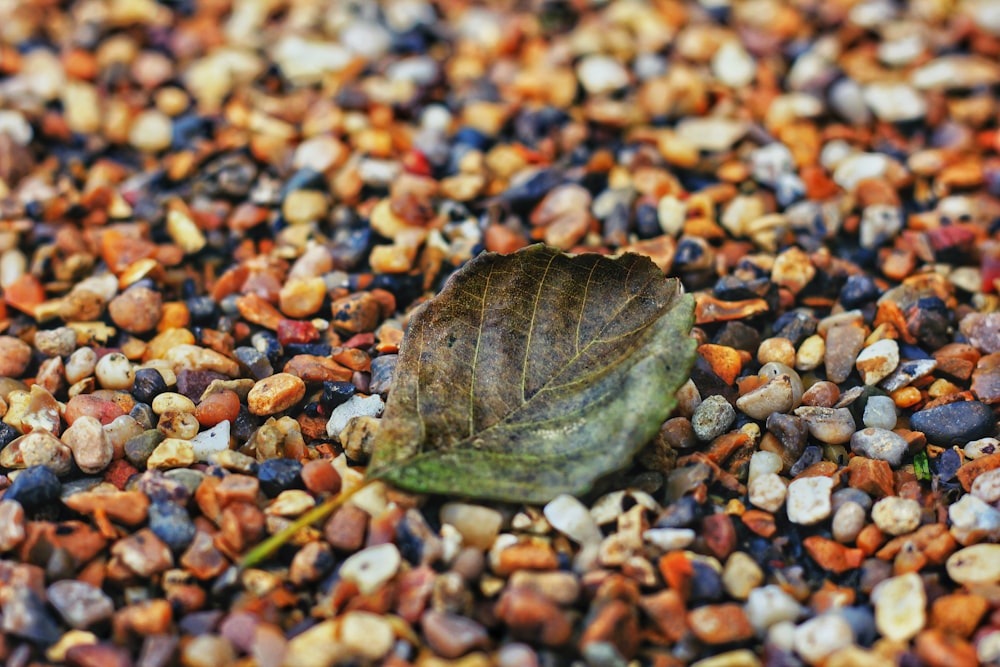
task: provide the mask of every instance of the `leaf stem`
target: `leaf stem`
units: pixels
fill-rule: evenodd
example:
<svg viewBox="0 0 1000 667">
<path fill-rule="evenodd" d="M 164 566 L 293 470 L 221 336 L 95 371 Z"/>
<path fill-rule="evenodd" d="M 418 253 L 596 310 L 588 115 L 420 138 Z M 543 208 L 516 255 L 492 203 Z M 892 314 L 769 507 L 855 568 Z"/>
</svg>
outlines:
<svg viewBox="0 0 1000 667">
<path fill-rule="evenodd" d="M 292 539 L 299 530 L 326 518 L 374 480 L 366 477 L 360 484 L 349 490 L 340 493 L 326 500 L 305 513 L 288 526 L 268 538 L 253 548 L 244 556 L 239 565 L 239 570 L 244 570 L 260 563 L 268 558 L 282 546 Z"/>
</svg>

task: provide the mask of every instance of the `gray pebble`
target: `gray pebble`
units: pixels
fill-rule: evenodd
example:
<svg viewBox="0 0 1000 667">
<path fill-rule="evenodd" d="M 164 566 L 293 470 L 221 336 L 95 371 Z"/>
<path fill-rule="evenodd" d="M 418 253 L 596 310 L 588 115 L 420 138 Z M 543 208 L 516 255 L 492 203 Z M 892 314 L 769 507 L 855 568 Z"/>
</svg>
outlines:
<svg viewBox="0 0 1000 667">
<path fill-rule="evenodd" d="M 847 408 L 827 408 L 811 406 L 803 406 L 795 410 L 795 414 L 804 420 L 812 436 L 822 442 L 829 444 L 842 444 L 849 441 L 857 428 L 853 417 Z"/>
<path fill-rule="evenodd" d="M 698 407 L 693 414 L 691 421 L 695 434 L 700 441 L 707 442 L 727 432 L 736 417 L 736 412 L 732 405 L 723 397 L 718 395 L 708 396 Z"/>
<path fill-rule="evenodd" d="M 885 396 L 870 396 L 865 406 L 863 414 L 863 423 L 867 427 L 879 428 L 889 430 L 895 427 L 897 417 L 895 404 L 891 397 Z"/>
<path fill-rule="evenodd" d="M 891 467 L 896 468 L 902 463 L 903 457 L 908 453 L 908 444 L 905 438 L 898 434 L 882 428 L 866 428 L 853 434 L 850 440 L 852 451 L 869 458 L 886 461 Z"/>
<path fill-rule="evenodd" d="M 834 514 L 832 522 L 832 534 L 835 540 L 845 544 L 854 542 L 866 523 L 867 514 L 864 508 L 856 502 L 847 502 L 840 506 Z"/>
<path fill-rule="evenodd" d="M 59 613 L 69 626 L 78 629 L 84 629 L 111 617 L 114 611 L 113 600 L 100 589 L 86 582 L 68 579 L 55 582 L 48 587 L 47 592 L 48 601 Z"/>
</svg>

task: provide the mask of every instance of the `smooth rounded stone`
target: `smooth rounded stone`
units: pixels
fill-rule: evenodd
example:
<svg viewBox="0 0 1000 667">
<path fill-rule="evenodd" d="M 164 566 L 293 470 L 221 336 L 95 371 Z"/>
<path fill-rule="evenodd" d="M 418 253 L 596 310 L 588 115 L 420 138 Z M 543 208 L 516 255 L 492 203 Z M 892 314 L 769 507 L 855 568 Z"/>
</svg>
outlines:
<svg viewBox="0 0 1000 667">
<path fill-rule="evenodd" d="M 863 413 L 862 420 L 866 427 L 879 429 L 890 430 L 895 427 L 897 419 L 897 412 L 895 404 L 892 398 L 887 396 L 869 396 L 866 403 Z"/>
<path fill-rule="evenodd" d="M 187 512 L 183 507 L 171 502 L 154 502 L 149 508 L 149 529 L 176 554 L 181 552 L 189 546 L 195 537 L 196 528 Z"/>
<path fill-rule="evenodd" d="M 849 442 L 856 430 L 856 425 L 850 410 L 846 408 L 826 408 L 814 406 L 803 406 L 795 409 L 794 414 L 804 420 L 811 435 L 818 440 L 827 444 L 843 444 Z"/>
<path fill-rule="evenodd" d="M 32 350 L 31 346 L 19 339 L 12 336 L 0 336 L 0 376 L 6 377 L 17 378 L 21 376 L 27 368 L 31 360 Z"/>
<path fill-rule="evenodd" d="M 852 451 L 869 458 L 886 461 L 892 468 L 898 468 L 901 464 L 908 451 L 908 443 L 904 437 L 894 432 L 880 428 L 866 428 L 853 434 L 850 440 Z"/>
<path fill-rule="evenodd" d="M 721 44 L 712 58 L 711 65 L 712 72 L 716 79 L 725 85 L 734 88 L 743 88 L 752 82 L 756 74 L 756 63 L 739 40 L 733 39 Z"/>
<path fill-rule="evenodd" d="M 880 499 L 874 504 L 871 511 L 872 520 L 881 531 L 887 534 L 895 536 L 903 535 L 914 531 L 920 526 L 921 512 L 920 504 L 915 500 L 893 496 Z"/>
<path fill-rule="evenodd" d="M 799 371 L 808 371 L 816 369 L 823 362 L 826 351 L 826 343 L 823 337 L 817 334 L 813 334 L 802 341 L 796 353 L 795 364 L 795 368 Z"/>
<path fill-rule="evenodd" d="M 736 418 L 736 412 L 732 405 L 723 397 L 718 395 L 714 395 L 706 398 L 695 410 L 692 416 L 691 421 L 695 434 L 701 441 L 708 442 L 727 432 Z"/>
<path fill-rule="evenodd" d="M 866 125 L 872 120 L 872 114 L 865 101 L 862 88 L 857 82 L 848 77 L 842 77 L 830 86 L 828 97 L 831 109 L 838 115 L 854 125 Z"/>
<path fill-rule="evenodd" d="M 616 91 L 628 85 L 630 79 L 628 71 L 618 60 L 611 56 L 600 54 L 584 56 L 576 66 L 577 76 L 581 84 L 588 94 L 597 95 Z"/>
<path fill-rule="evenodd" d="M 877 384 L 890 375 L 898 366 L 900 357 L 898 343 L 892 339 L 882 339 L 865 348 L 858 354 L 855 364 L 863 382 L 867 385 L 873 385 Z"/>
<path fill-rule="evenodd" d="M 196 461 L 207 462 L 212 455 L 230 450 L 231 426 L 229 420 L 223 420 L 214 426 L 198 433 L 190 442 Z"/>
<path fill-rule="evenodd" d="M 269 459 L 260 463 L 257 474 L 260 487 L 267 497 L 273 498 L 285 490 L 302 488 L 302 464 L 297 460 L 281 458 L 279 459 Z"/>
<path fill-rule="evenodd" d="M 922 579 L 919 573 L 912 572 L 890 578 L 878 584 L 871 593 L 871 598 L 875 608 L 875 619 L 876 627 L 883 637 L 893 641 L 906 642 L 918 634 L 925 627 L 927 598 Z"/>
<path fill-rule="evenodd" d="M 666 552 L 683 549 L 692 544 L 696 536 L 695 530 L 686 528 L 653 528 L 643 532 L 642 537 L 644 541 Z"/>
<path fill-rule="evenodd" d="M 217 635 L 202 634 L 192 637 L 183 647 L 181 651 L 181 662 L 186 667 L 216 667 L 233 664 L 236 658 L 236 651 L 228 639 Z"/>
<path fill-rule="evenodd" d="M 754 506 L 772 513 L 776 512 L 784 503 L 788 494 L 788 488 L 780 475 L 774 472 L 770 472 L 758 476 L 748 484 L 748 500 Z"/>
<path fill-rule="evenodd" d="M 722 574 L 722 583 L 727 593 L 736 600 L 746 600 L 752 591 L 760 586 L 764 580 L 764 572 L 753 558 L 744 552 L 735 550 L 727 559 Z"/>
<path fill-rule="evenodd" d="M 108 305 L 108 313 L 115 325 L 130 333 L 142 334 L 152 331 L 159 322 L 162 312 L 162 297 L 159 292 L 142 286 L 134 286 L 113 298 Z"/>
<path fill-rule="evenodd" d="M 76 349 L 69 357 L 65 365 L 65 373 L 67 381 L 72 385 L 93 374 L 98 360 L 96 351 L 88 347 Z"/>
<path fill-rule="evenodd" d="M 792 386 L 793 407 L 797 407 L 801 403 L 804 389 L 800 376 L 797 371 L 787 364 L 776 361 L 768 361 L 761 366 L 758 375 L 767 379 L 771 380 L 782 377 L 787 377 Z"/>
<path fill-rule="evenodd" d="M 677 123 L 675 130 L 677 138 L 690 144 L 701 151 L 714 152 L 729 150 L 734 144 L 744 137 L 749 129 L 748 123 L 738 120 L 720 117 L 693 117 L 686 117 Z"/>
<path fill-rule="evenodd" d="M 808 440 L 808 429 L 805 421 L 797 416 L 778 413 L 774 413 L 766 420 L 766 427 L 769 432 L 776 437 L 784 454 L 778 454 L 784 459 L 795 461 L 801 456 Z"/>
<path fill-rule="evenodd" d="M 486 628 L 476 621 L 461 615 L 428 610 L 421 616 L 420 623 L 424 636 L 434 653 L 448 659 L 457 658 L 477 648 L 487 648 L 490 643 L 489 636 Z"/>
<path fill-rule="evenodd" d="M 967 494 L 948 507 L 948 514 L 951 525 L 950 532 L 960 544 L 965 545 L 983 541 L 994 542 L 1000 540 L 1000 511 L 981 499 L 971 494 Z M 984 475 L 980 475 L 977 481 Z"/>
<path fill-rule="evenodd" d="M 378 417 L 384 409 L 384 403 L 381 397 L 376 394 L 365 396 L 356 393 L 343 403 L 334 408 L 327 423 L 327 434 L 331 437 L 338 437 L 352 419 L 359 417 Z"/>
<path fill-rule="evenodd" d="M 981 473 L 974 479 L 970 489 L 970 494 L 986 503 L 995 503 L 1000 500 L 1000 468 L 998 468 Z"/>
<path fill-rule="evenodd" d="M 62 488 L 58 478 L 54 472 L 45 466 L 35 466 L 27 468 L 17 473 L 11 484 L 6 490 L 3 497 L 3 501 L 15 501 L 29 511 L 46 505 L 58 499 Z"/>
<path fill-rule="evenodd" d="M 134 370 L 131 363 L 125 355 L 119 352 L 113 352 L 103 356 L 97 361 L 94 371 L 98 383 L 105 389 L 117 389 L 130 390 L 134 379 Z"/>
<path fill-rule="evenodd" d="M 845 158 L 837 164 L 833 174 L 834 182 L 848 192 L 853 192 L 862 179 L 883 177 L 890 165 L 891 160 L 887 155 L 879 153 L 870 153 L 858 152 Z"/>
<path fill-rule="evenodd" d="M 110 618 L 114 612 L 114 601 L 99 588 L 83 581 L 67 579 L 55 582 L 47 587 L 47 599 L 69 626 L 78 629 L 85 629 Z"/>
<path fill-rule="evenodd" d="M 137 468 L 144 469 L 150 456 L 160 443 L 165 439 L 165 435 L 157 429 L 149 429 L 136 436 L 133 437 L 126 441 L 124 448 L 124 454 L 127 461 Z"/>
<path fill-rule="evenodd" d="M 18 437 L 0 452 L 0 466 L 13 469 L 28 468 L 35 466 L 44 466 L 50 469 L 57 476 L 67 475 L 72 470 L 72 450 L 53 435 L 45 431 L 33 431 L 25 435 Z"/>
<path fill-rule="evenodd" d="M 972 460 L 995 453 L 1000 452 L 1000 440 L 991 437 L 989 438 L 982 438 L 968 442 L 963 448 L 963 452 L 966 458 Z"/>
<path fill-rule="evenodd" d="M 133 120 L 129 129 L 128 138 L 130 144 L 141 151 L 148 152 L 158 152 L 169 147 L 172 141 L 173 123 L 172 119 L 161 111 L 154 109 L 147 109 L 140 112 Z"/>
<path fill-rule="evenodd" d="M 155 415 L 162 415 L 166 413 L 193 413 L 195 410 L 195 404 L 192 399 L 177 392 L 165 392 L 156 396 L 151 403 L 151 407 Z"/>
<path fill-rule="evenodd" d="M 783 467 L 783 463 L 781 457 L 777 454 L 767 451 L 756 451 L 751 457 L 748 469 L 748 483 L 752 483 L 756 478 L 769 473 L 780 473 Z"/>
<path fill-rule="evenodd" d="M 465 544 L 478 549 L 489 549 L 493 544 L 504 522 L 504 517 L 500 512 L 492 508 L 480 505 L 458 502 L 448 502 L 441 507 L 439 518 L 442 524 L 452 525 L 461 535 Z"/>
<path fill-rule="evenodd" d="M 829 517 L 832 511 L 831 496 L 834 481 L 830 478 L 821 476 L 796 479 L 790 483 L 787 490 L 786 509 L 790 522 L 802 525 L 813 525 Z"/>
<path fill-rule="evenodd" d="M 601 531 L 586 505 L 581 502 L 573 496 L 566 494 L 561 494 L 545 505 L 543 512 L 546 519 L 553 528 L 578 544 L 590 544 L 599 543 L 602 539 Z"/>
<path fill-rule="evenodd" d="M 190 466 L 196 461 L 194 451 L 190 442 L 176 438 L 166 438 L 156 446 L 145 462 L 146 467 L 150 469 L 159 469 L 163 470 Z"/>
<path fill-rule="evenodd" d="M 807 664 L 812 665 L 820 664 L 826 658 L 841 649 L 853 645 L 855 639 L 853 631 L 849 623 L 841 616 L 834 612 L 828 612 L 810 619 L 795 627 L 794 644 L 795 651 Z"/>
<path fill-rule="evenodd" d="M 932 444 L 944 446 L 958 445 L 963 446 L 970 441 L 995 435 L 997 430 L 997 421 L 990 406 L 979 401 L 960 401 L 916 412 L 910 418 L 910 429 L 922 432 Z"/>
<path fill-rule="evenodd" d="M 826 339 L 824 363 L 828 378 L 831 382 L 838 383 L 844 382 L 850 374 L 858 355 L 864 344 L 865 334 L 862 328 L 853 324 L 842 324 L 829 327 Z"/>
<path fill-rule="evenodd" d="M 67 357 L 73 353 L 77 345 L 77 335 L 75 331 L 68 327 L 60 327 L 50 330 L 41 330 L 37 331 L 34 337 L 34 343 L 36 348 L 45 355 L 52 356 Z"/>
<path fill-rule="evenodd" d="M 1000 582 L 1000 544 L 984 543 L 965 547 L 957 551 L 949 557 L 946 563 L 946 569 L 949 577 L 958 584 L 969 586 L 978 584 L 991 585 Z"/>
<path fill-rule="evenodd" d="M 68 446 L 72 452 L 73 458 L 77 465 L 84 473 L 91 474 L 97 473 L 105 469 L 111 462 L 114 452 L 114 448 L 106 436 L 100 421 L 93 417 L 84 415 L 77 418 L 63 433 L 61 437 L 62 442 Z"/>
<path fill-rule="evenodd" d="M 397 574 L 402 562 L 400 552 L 394 544 L 387 543 L 366 548 L 348 557 L 341 566 L 340 571 L 341 578 L 356 584 L 361 594 L 366 595 L 377 591 Z"/>
<path fill-rule="evenodd" d="M 856 502 L 846 502 L 835 511 L 832 522 L 831 531 L 834 539 L 843 544 L 853 543 L 866 524 L 867 515 L 865 509 Z"/>
<path fill-rule="evenodd" d="M 922 118 L 927 114 L 927 101 L 920 93 L 911 86 L 905 83 L 875 82 L 865 86 L 863 93 L 865 102 L 879 120 L 887 122 L 901 122 L 915 120 Z"/>
<path fill-rule="evenodd" d="M 778 585 L 771 584 L 750 590 L 744 608 L 747 615 L 758 636 L 762 636 L 772 626 L 778 623 L 797 620 L 803 612 L 803 608 L 796 599 Z"/>
<path fill-rule="evenodd" d="M 247 397 L 247 404 L 251 413 L 262 416 L 275 414 L 291 408 L 305 396 L 306 389 L 305 384 L 299 377 L 286 373 L 277 373 L 254 384 Z"/>
<path fill-rule="evenodd" d="M 763 421 L 775 413 L 786 413 L 791 410 L 794 405 L 794 395 L 791 379 L 787 374 L 774 378 L 737 399 L 735 406 L 752 419 Z"/>
<path fill-rule="evenodd" d="M 963 317 L 959 324 L 960 331 L 968 340 L 969 344 L 988 354 L 1000 352 L 1000 312 L 984 313 L 973 312 Z"/>
</svg>

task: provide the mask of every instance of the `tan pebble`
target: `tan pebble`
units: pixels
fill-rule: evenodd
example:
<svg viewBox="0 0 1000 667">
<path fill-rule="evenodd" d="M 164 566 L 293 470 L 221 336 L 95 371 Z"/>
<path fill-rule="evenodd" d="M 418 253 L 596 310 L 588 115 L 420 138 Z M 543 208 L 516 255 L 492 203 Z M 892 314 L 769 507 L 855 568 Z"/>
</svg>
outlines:
<svg viewBox="0 0 1000 667">
<path fill-rule="evenodd" d="M 825 341 L 822 336 L 815 334 L 803 340 L 796 354 L 794 367 L 800 371 L 807 371 L 816 369 L 823 361 L 825 354 Z"/>
<path fill-rule="evenodd" d="M 195 410 L 195 403 L 189 398 L 181 394 L 174 392 L 163 392 L 155 397 L 152 402 L 151 406 L 155 414 L 160 415 L 169 412 L 174 412 L 193 413 Z"/>
<path fill-rule="evenodd" d="M 775 362 L 783 364 L 787 366 L 792 366 L 795 362 L 795 349 L 790 339 L 779 337 L 765 339 L 761 343 L 757 352 L 757 358 L 759 363 L 764 364 L 771 362 Z"/>
<path fill-rule="evenodd" d="M 166 222 L 167 231 L 171 238 L 185 253 L 190 254 L 198 252 L 207 244 L 207 240 L 201 230 L 192 218 L 187 206 L 181 200 L 175 199 L 169 203 Z"/>
<path fill-rule="evenodd" d="M 247 399 L 249 409 L 255 415 L 268 415 L 277 413 L 288 409 L 297 403 L 304 397 L 306 388 L 304 383 L 299 377 L 286 373 L 278 373 L 256 383 L 249 393 Z"/>
<path fill-rule="evenodd" d="M 133 119 L 128 135 L 128 142 L 138 149 L 147 152 L 156 152 L 169 148 L 172 138 L 173 123 L 170 117 L 158 110 L 150 109 L 142 112 Z"/>
<path fill-rule="evenodd" d="M 24 372 L 31 360 L 32 349 L 28 344 L 12 336 L 0 336 L 0 376 L 17 378 Z"/>
<path fill-rule="evenodd" d="M 195 456 L 193 448 L 190 442 L 174 438 L 167 438 L 156 447 L 146 462 L 147 467 L 151 469 L 167 469 L 191 466 L 195 461 Z"/>
<path fill-rule="evenodd" d="M 282 205 L 282 213 L 290 224 L 301 224 L 313 222 L 319 220 L 325 216 L 329 208 L 329 204 L 324 193 L 314 190 L 299 189 L 289 193 L 285 198 Z"/>
<path fill-rule="evenodd" d="M 326 283 L 321 277 L 291 279 L 283 285 L 279 293 L 279 307 L 283 314 L 290 318 L 305 318 L 315 314 L 319 311 L 327 294 Z"/>
<path fill-rule="evenodd" d="M 175 370 L 213 370 L 232 377 L 239 376 L 239 366 L 236 361 L 213 350 L 189 344 L 180 344 L 170 348 L 162 355 L 164 359 L 171 363 Z"/>
<path fill-rule="evenodd" d="M 108 312 L 115 325 L 128 332 L 139 334 L 148 332 L 153 330 L 159 321 L 162 310 L 162 297 L 159 292 L 140 286 L 131 288 L 112 299 L 108 306 Z"/>
</svg>

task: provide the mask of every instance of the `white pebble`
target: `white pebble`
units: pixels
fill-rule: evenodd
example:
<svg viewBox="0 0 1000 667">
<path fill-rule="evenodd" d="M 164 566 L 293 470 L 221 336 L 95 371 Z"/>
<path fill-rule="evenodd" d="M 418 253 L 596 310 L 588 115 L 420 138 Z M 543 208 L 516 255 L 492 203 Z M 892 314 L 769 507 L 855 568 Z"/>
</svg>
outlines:
<svg viewBox="0 0 1000 667">
<path fill-rule="evenodd" d="M 461 535 L 466 544 L 479 549 L 488 549 L 494 542 L 503 524 L 504 517 L 498 510 L 484 506 L 458 502 L 451 502 L 443 505 L 440 511 L 440 523 L 453 526 Z"/>
<path fill-rule="evenodd" d="M 794 621 L 800 616 L 803 610 L 798 601 L 778 585 L 770 584 L 750 591 L 744 607 L 746 615 L 758 636 L 762 636 L 767 630 L 776 623 Z"/>
<path fill-rule="evenodd" d="M 364 396 L 356 394 L 333 410 L 327 424 L 327 432 L 330 437 L 338 437 L 350 420 L 356 417 L 365 416 L 378 417 L 385 406 L 379 395 Z"/>
<path fill-rule="evenodd" d="M 365 595 L 375 592 L 396 575 L 402 562 L 400 553 L 397 547 L 391 543 L 386 543 L 366 548 L 352 555 L 344 561 L 340 569 L 341 578 L 356 584 L 361 594 Z"/>
<path fill-rule="evenodd" d="M 197 461 L 207 462 L 212 454 L 228 450 L 230 446 L 230 438 L 231 426 L 229 420 L 223 420 L 211 428 L 198 433 L 190 442 Z"/>
<path fill-rule="evenodd" d="M 963 448 L 963 452 L 968 459 L 975 459 L 1000 451 L 1000 440 L 991 437 L 987 437 L 968 442 Z"/>
<path fill-rule="evenodd" d="M 691 529 L 681 528 L 654 528 L 644 531 L 642 535 L 643 540 L 666 552 L 683 549 L 689 546 L 694 540 L 696 536 L 695 531 Z"/>
<path fill-rule="evenodd" d="M 963 547 L 976 542 L 995 542 L 1000 540 L 1000 511 L 973 495 L 967 494 L 957 502 L 950 505 L 948 513 L 951 524 L 950 532 Z"/>
<path fill-rule="evenodd" d="M 582 85 L 587 92 L 593 95 L 597 95 L 618 90 L 628 85 L 629 79 L 628 72 L 619 61 L 608 55 L 590 55 L 583 58 L 577 66 L 577 75 Z"/>
<path fill-rule="evenodd" d="M 66 362 L 65 367 L 65 373 L 68 383 L 73 384 L 93 374 L 98 360 L 96 351 L 88 347 L 84 347 L 76 350 L 72 353 Z"/>
<path fill-rule="evenodd" d="M 757 477 L 748 485 L 748 498 L 751 504 L 766 511 L 774 513 L 779 509 L 785 501 L 788 491 L 781 476 L 772 471 Z"/>
<path fill-rule="evenodd" d="M 996 503 L 1000 498 L 1000 469 L 994 469 L 983 473 L 976 477 L 971 487 L 970 494 L 987 503 Z"/>
<path fill-rule="evenodd" d="M 831 478 L 823 476 L 815 476 L 793 480 L 787 490 L 787 512 L 789 520 L 794 523 L 802 525 L 810 525 L 820 522 L 829 516 L 832 512 L 831 497 L 833 482 Z"/>
<path fill-rule="evenodd" d="M 900 359 L 898 342 L 891 339 L 882 339 L 863 349 L 857 356 L 856 365 L 864 383 L 868 385 L 874 385 L 890 375 L 898 365 Z"/>
<path fill-rule="evenodd" d="M 917 529 L 920 525 L 921 513 L 920 504 L 915 500 L 893 496 L 889 496 L 876 502 L 872 509 L 872 519 L 877 527 L 883 532 L 890 535 L 897 536 L 909 533 Z"/>
<path fill-rule="evenodd" d="M 867 401 L 863 415 L 863 422 L 866 427 L 885 429 L 890 430 L 894 428 L 897 420 L 896 407 L 892 398 L 887 396 L 870 396 Z"/>
<path fill-rule="evenodd" d="M 573 496 L 566 494 L 561 494 L 544 506 L 543 514 L 553 528 L 578 544 L 599 543 L 602 539 L 602 535 L 588 508 L 581 502 Z"/>
<path fill-rule="evenodd" d="M 926 609 L 927 599 L 922 579 L 918 573 L 912 572 L 899 576 L 893 577 L 879 583 L 872 592 L 871 597 L 875 607 L 875 621 L 878 631 L 887 639 L 899 642 L 906 642 L 919 633 L 926 623 Z"/>
<path fill-rule="evenodd" d="M 832 522 L 832 534 L 835 540 L 843 544 L 854 542 L 860 532 L 864 528 L 866 520 L 866 511 L 861 505 L 853 501 L 849 501 L 840 506 L 835 513 Z"/>
<path fill-rule="evenodd" d="M 842 648 L 853 645 L 854 639 L 853 631 L 849 623 L 841 616 L 835 613 L 825 613 L 808 620 L 803 623 L 796 628 L 794 641 L 795 650 L 806 663 L 811 665 L 818 664 L 825 658 Z"/>
<path fill-rule="evenodd" d="M 131 362 L 123 353 L 113 352 L 103 356 L 97 362 L 94 370 L 97 381 L 104 389 L 131 389 L 134 379 L 134 372 Z"/>
<path fill-rule="evenodd" d="M 752 483 L 756 478 L 769 473 L 778 473 L 782 470 L 783 464 L 781 457 L 777 453 L 761 450 L 753 453 L 751 457 L 748 469 L 748 483 Z"/>
<path fill-rule="evenodd" d="M 756 64 L 754 60 L 738 40 L 733 39 L 726 42 L 718 48 L 712 59 L 711 66 L 713 74 L 722 83 L 733 88 L 743 88 L 752 82 L 756 73 Z"/>
</svg>

